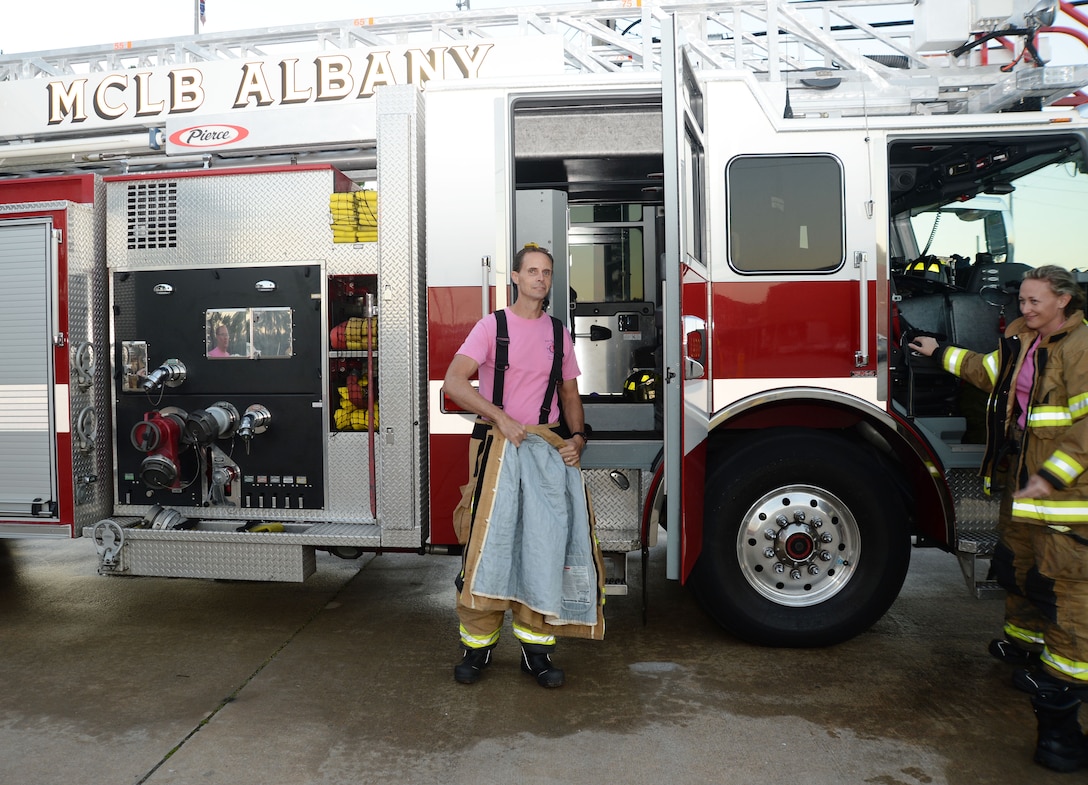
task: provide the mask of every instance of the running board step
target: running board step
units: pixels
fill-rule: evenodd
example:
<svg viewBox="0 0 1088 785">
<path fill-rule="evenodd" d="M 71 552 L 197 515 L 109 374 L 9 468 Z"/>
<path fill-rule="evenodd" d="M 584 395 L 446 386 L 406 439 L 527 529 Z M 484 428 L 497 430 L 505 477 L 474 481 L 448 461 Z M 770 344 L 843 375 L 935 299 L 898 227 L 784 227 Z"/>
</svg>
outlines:
<svg viewBox="0 0 1088 785">
<path fill-rule="evenodd" d="M 989 577 L 989 565 L 998 541 L 997 531 L 992 530 L 962 531 L 956 542 L 956 554 L 969 590 L 979 599 L 999 599 L 1004 597 L 1005 592 L 997 583 Z"/>
<path fill-rule="evenodd" d="M 607 552 L 602 554 L 606 572 L 605 583 L 605 595 L 628 595 L 627 568 L 627 552 Z"/>
</svg>

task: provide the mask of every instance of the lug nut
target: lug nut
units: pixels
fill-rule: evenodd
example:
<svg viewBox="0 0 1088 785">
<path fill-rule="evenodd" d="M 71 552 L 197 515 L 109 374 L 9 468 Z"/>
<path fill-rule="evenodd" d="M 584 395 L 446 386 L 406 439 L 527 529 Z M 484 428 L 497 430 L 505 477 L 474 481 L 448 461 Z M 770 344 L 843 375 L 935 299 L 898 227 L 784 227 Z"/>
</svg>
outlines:
<svg viewBox="0 0 1088 785">
<path fill-rule="evenodd" d="M 764 533 L 765 538 L 769 540 L 776 540 L 778 535 L 776 531 L 772 529 L 767 529 Z"/>
<path fill-rule="evenodd" d="M 791 570 L 790 577 L 794 580 L 800 580 L 802 576 L 800 570 L 796 569 Z"/>
<path fill-rule="evenodd" d="M 775 557 L 775 552 L 773 548 L 767 547 L 763 553 L 766 558 L 770 559 Z"/>
<path fill-rule="evenodd" d="M 820 573 L 820 569 L 816 564 L 811 564 L 808 568 L 809 574 L 813 576 L 818 576 Z"/>
<path fill-rule="evenodd" d="M 822 533 L 819 537 L 819 541 L 823 543 L 829 543 L 833 541 L 833 536 L 829 533 Z"/>
<path fill-rule="evenodd" d="M 789 522 L 784 514 L 780 514 L 776 517 L 775 521 L 778 526 L 781 527 L 787 526 Z"/>
<path fill-rule="evenodd" d="M 826 562 L 832 560 L 833 556 L 829 551 L 824 550 L 819 553 L 819 559 Z"/>
<path fill-rule="evenodd" d="M 784 573 L 785 568 L 783 563 L 777 561 L 773 567 L 774 572 L 780 574 Z"/>
<path fill-rule="evenodd" d="M 804 522 L 806 519 L 806 513 L 802 510 L 797 510 L 799 511 L 794 511 L 793 516 L 795 521 L 800 522 Z"/>
</svg>

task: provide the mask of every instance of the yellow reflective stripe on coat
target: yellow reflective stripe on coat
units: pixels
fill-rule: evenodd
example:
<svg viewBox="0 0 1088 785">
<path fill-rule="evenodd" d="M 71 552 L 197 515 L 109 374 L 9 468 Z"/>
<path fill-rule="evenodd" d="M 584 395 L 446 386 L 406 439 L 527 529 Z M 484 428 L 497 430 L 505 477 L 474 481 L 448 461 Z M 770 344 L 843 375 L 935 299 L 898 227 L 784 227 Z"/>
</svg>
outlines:
<svg viewBox="0 0 1088 785">
<path fill-rule="evenodd" d="M 1065 486 L 1070 486 L 1084 471 L 1084 467 L 1062 450 L 1057 450 L 1044 462 L 1043 467 L 1055 476 L 1061 479 Z"/>
<path fill-rule="evenodd" d="M 470 634 L 463 625 L 460 625 L 460 633 L 461 641 L 467 648 L 476 649 L 488 647 L 496 644 L 500 635 L 501 628 L 486 636 L 479 636 Z"/>
<path fill-rule="evenodd" d="M 1040 521 L 1048 523 L 1082 523 L 1088 520 L 1088 500 L 1068 501 L 1057 501 L 1049 499 L 1040 499 L 1022 498 L 1013 500 L 1012 507 L 1012 517 Z"/>
<path fill-rule="evenodd" d="M 1073 417 L 1069 409 L 1061 406 L 1036 405 L 1030 408 L 1027 418 L 1027 424 L 1029 428 L 1068 426 L 1072 425 Z"/>
<path fill-rule="evenodd" d="M 513 626 L 513 631 L 516 638 L 523 643 L 551 646 L 556 644 L 556 637 L 550 634 L 533 632 L 532 630 L 515 623 Z"/>
<path fill-rule="evenodd" d="M 1072 396 L 1069 400 L 1069 409 L 1075 422 L 1088 414 L 1088 393 Z"/>
<path fill-rule="evenodd" d="M 1074 679 L 1083 681 L 1088 679 L 1088 662 L 1077 661 L 1054 654 L 1049 648 L 1045 648 L 1041 656 L 1042 661 L 1049 665 L 1056 670 Z"/>
<path fill-rule="evenodd" d="M 945 370 L 959 376 L 962 370 L 962 365 L 967 355 L 967 351 L 958 347 L 947 347 L 942 358 L 942 363 Z"/>
<path fill-rule="evenodd" d="M 986 355 L 983 359 L 983 366 L 992 385 L 996 384 L 999 368 L 999 359 L 998 352 L 994 351 Z"/>
</svg>

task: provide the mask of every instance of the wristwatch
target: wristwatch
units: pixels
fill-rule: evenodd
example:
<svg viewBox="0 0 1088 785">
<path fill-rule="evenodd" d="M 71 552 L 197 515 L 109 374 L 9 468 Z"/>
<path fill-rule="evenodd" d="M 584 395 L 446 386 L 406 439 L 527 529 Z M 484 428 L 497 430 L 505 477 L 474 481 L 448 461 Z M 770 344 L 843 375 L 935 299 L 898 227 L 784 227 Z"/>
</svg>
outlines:
<svg viewBox="0 0 1088 785">
<path fill-rule="evenodd" d="M 577 431 L 572 433 L 571 434 L 571 438 L 578 436 L 582 437 L 584 443 L 588 443 L 588 437 L 585 431 Z"/>
</svg>

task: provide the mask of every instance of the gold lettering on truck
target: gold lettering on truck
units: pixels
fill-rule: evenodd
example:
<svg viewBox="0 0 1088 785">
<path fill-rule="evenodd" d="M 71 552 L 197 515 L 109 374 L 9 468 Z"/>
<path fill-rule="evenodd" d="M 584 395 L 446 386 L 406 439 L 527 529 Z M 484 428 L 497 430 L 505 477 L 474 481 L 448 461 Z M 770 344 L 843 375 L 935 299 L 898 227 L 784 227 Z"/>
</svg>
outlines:
<svg viewBox="0 0 1088 785">
<path fill-rule="evenodd" d="M 152 72 L 140 72 L 133 75 L 136 92 L 136 117 L 155 116 L 162 113 L 165 107 L 165 101 L 150 102 L 150 96 L 151 92 L 150 83 Z"/>
<path fill-rule="evenodd" d="M 269 80 L 265 61 L 245 61 L 240 67 L 241 74 L 231 109 L 243 110 L 253 106 L 260 107 L 371 98 L 378 86 L 405 83 L 420 85 L 433 80 L 443 80 L 455 72 L 450 63 L 465 80 L 478 78 L 482 65 L 494 44 L 483 43 L 476 45 L 435 46 L 429 49 L 410 48 L 398 53 L 383 49 L 370 49 L 364 60 L 344 54 L 323 54 L 315 56 L 311 78 L 308 65 L 300 70 L 298 58 L 286 58 L 271 66 L 279 70 L 278 79 Z M 88 91 L 88 78 L 73 79 L 68 85 L 59 80 L 47 83 L 48 123 L 54 126 L 66 121 L 75 124 L 87 120 L 88 102 L 96 118 L 112 122 L 127 116 L 142 118 L 194 112 L 204 107 L 207 97 L 204 72 L 197 68 L 175 68 L 162 75 L 149 71 L 106 74 Z"/>
<path fill-rule="evenodd" d="M 370 51 L 367 60 L 367 66 L 362 86 L 356 98 L 368 98 L 372 96 L 376 87 L 382 85 L 396 85 L 396 80 L 389 59 L 389 52 L 384 50 Z"/>
<path fill-rule="evenodd" d="M 100 118 L 111 120 L 122 116 L 128 111 L 128 105 L 122 101 L 115 105 L 111 105 L 106 94 L 111 88 L 123 91 L 128 87 L 128 80 L 125 75 L 111 74 L 103 78 L 94 91 L 94 98 L 93 103 L 95 112 Z"/>
<path fill-rule="evenodd" d="M 317 88 L 316 101 L 323 101 L 344 99 L 353 93 L 354 83 L 350 73 L 351 59 L 344 55 L 321 55 L 314 60 L 317 74 Z"/>
<path fill-rule="evenodd" d="M 481 44 L 476 46 L 473 54 L 468 53 L 470 48 L 466 45 L 458 45 L 450 47 L 450 51 L 453 55 L 455 62 L 465 79 L 477 78 L 479 71 L 487 54 L 494 44 Z"/>
<path fill-rule="evenodd" d="M 203 76 L 198 69 L 177 69 L 169 73 L 170 87 L 170 114 L 193 112 L 203 104 L 205 96 L 202 86 Z"/>
<path fill-rule="evenodd" d="M 62 82 L 51 82 L 47 84 L 47 91 L 49 111 L 48 124 L 53 125 L 61 123 L 67 115 L 71 115 L 71 122 L 76 123 L 86 121 L 87 117 L 84 105 L 84 89 L 87 83 L 88 79 L 76 79 L 66 88 Z"/>
<path fill-rule="evenodd" d="M 299 89 L 297 85 L 297 59 L 285 59 L 280 62 L 281 78 L 281 104 L 289 104 L 304 103 L 308 101 L 312 93 L 312 88 Z"/>
<path fill-rule="evenodd" d="M 275 102 L 263 71 L 263 62 L 258 61 L 254 63 L 245 63 L 242 68 L 242 76 L 233 106 L 236 109 L 247 107 L 251 98 L 256 100 L 256 106 L 269 106 Z"/>
<path fill-rule="evenodd" d="M 408 75 L 408 82 L 414 84 L 422 84 L 432 79 L 443 80 L 445 75 L 444 70 L 446 47 L 435 47 L 428 52 L 418 49 L 411 49 L 406 52 Z"/>
</svg>

